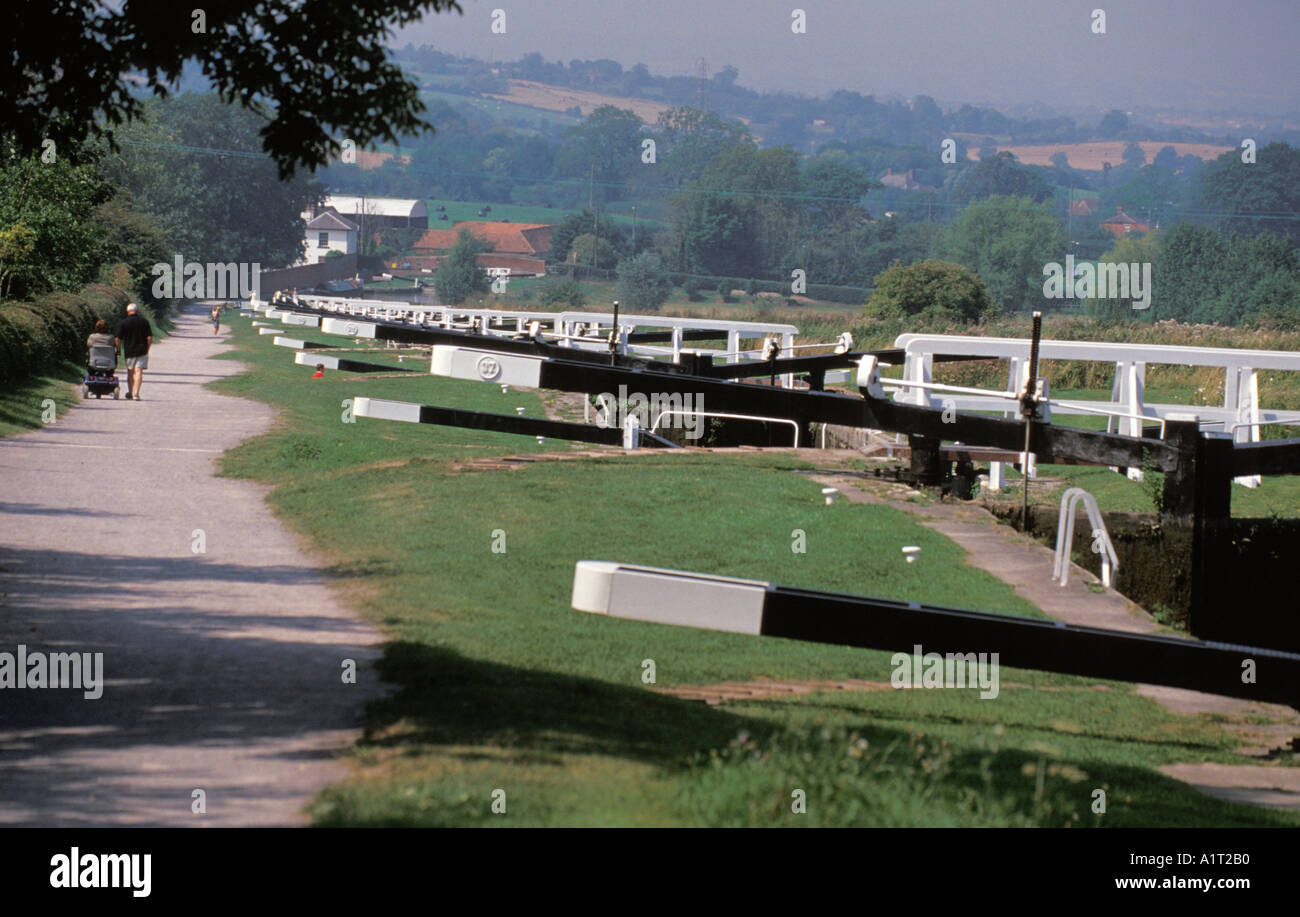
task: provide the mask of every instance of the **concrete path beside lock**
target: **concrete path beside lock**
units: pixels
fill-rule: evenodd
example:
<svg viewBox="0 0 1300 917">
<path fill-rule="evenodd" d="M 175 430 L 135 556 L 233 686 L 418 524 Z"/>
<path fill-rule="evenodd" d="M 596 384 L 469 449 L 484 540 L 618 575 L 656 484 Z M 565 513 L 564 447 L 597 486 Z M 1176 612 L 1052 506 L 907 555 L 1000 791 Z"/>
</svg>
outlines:
<svg viewBox="0 0 1300 917">
<path fill-rule="evenodd" d="M 213 336 L 205 305 L 194 305 L 178 320 L 173 333 L 153 347 L 140 401 L 88 399 L 44 429 L 0 439 L 0 653 L 103 653 L 102 697 L 91 701 L 79 689 L 0 689 L 0 824 L 37 826 L 260 826 L 305 824 L 303 808 L 319 789 L 348 775 L 338 756 L 358 737 L 364 703 L 383 694 L 372 667 L 381 637 L 337 600 L 311 560 L 265 504 L 266 486 L 215 476 L 221 452 L 272 427 L 275 411 L 262 403 L 216 394 L 202 384 L 240 371 L 238 363 L 209 359 L 225 349 L 226 335 Z M 344 661 L 356 660 L 357 684 L 344 684 Z M 206 813 L 195 813 L 196 790 L 202 790 Z"/>
</svg>

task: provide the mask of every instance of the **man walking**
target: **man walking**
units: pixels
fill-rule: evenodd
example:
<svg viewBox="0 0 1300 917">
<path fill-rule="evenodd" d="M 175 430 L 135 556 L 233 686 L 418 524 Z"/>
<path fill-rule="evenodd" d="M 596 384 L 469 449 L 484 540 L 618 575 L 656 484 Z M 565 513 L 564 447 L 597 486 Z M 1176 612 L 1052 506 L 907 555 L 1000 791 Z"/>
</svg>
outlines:
<svg viewBox="0 0 1300 917">
<path fill-rule="evenodd" d="M 115 344 L 119 347 L 125 358 L 128 380 L 128 391 L 125 398 L 140 400 L 140 389 L 142 382 L 143 371 L 147 368 L 148 353 L 152 343 L 152 329 L 147 320 L 138 314 L 138 309 L 136 303 L 129 303 L 127 307 L 127 315 L 118 326 L 115 337 Z"/>
</svg>

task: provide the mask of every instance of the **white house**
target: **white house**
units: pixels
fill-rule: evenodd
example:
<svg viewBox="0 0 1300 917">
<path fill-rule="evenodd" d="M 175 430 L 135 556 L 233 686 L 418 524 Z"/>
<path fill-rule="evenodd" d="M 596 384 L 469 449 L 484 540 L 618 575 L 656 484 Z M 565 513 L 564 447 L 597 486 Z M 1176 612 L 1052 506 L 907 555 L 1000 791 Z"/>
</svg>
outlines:
<svg viewBox="0 0 1300 917">
<path fill-rule="evenodd" d="M 305 229 L 306 243 L 302 263 L 309 264 L 324 261 L 329 251 L 337 251 L 344 255 L 357 253 L 358 227 L 354 223 L 329 210 L 324 210 L 307 222 Z"/>
</svg>

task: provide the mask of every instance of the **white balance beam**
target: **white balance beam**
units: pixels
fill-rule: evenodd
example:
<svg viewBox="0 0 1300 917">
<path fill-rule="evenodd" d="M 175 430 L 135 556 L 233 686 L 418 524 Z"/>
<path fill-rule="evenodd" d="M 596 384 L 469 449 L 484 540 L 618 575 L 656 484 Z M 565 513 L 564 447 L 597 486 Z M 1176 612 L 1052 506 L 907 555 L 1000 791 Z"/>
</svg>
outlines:
<svg viewBox="0 0 1300 917">
<path fill-rule="evenodd" d="M 354 416 L 405 422 L 420 423 L 420 405 L 416 403 L 394 401 L 364 397 L 358 397 L 353 399 L 352 407 Z"/>
<path fill-rule="evenodd" d="M 354 338 L 366 338 L 373 339 L 376 335 L 376 324 L 369 322 L 359 321 L 352 319 L 322 318 L 319 328 L 326 333 L 341 335 Z"/>
<path fill-rule="evenodd" d="M 754 635 L 760 635 L 765 598 L 771 584 L 765 582 L 676 571 L 611 562 L 584 560 L 576 563 L 571 604 L 575 610 L 618 618 Z"/>
<path fill-rule="evenodd" d="M 543 358 L 449 345 L 435 345 L 432 349 L 431 374 L 454 378 L 536 388 L 540 386 L 540 380 Z"/>
<path fill-rule="evenodd" d="M 295 364 L 311 366 L 322 364 L 326 369 L 337 370 L 340 357 L 330 356 L 312 351 L 300 351 L 293 356 Z M 279 344 L 281 339 L 277 339 L 275 343 Z"/>
</svg>

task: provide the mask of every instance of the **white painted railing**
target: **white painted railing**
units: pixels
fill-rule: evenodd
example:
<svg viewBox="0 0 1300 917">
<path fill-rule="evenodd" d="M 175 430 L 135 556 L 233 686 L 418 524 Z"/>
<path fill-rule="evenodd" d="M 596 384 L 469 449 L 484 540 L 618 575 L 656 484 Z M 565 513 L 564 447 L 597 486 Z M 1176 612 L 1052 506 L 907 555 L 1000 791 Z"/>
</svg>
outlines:
<svg viewBox="0 0 1300 917">
<path fill-rule="evenodd" d="M 1043 340 L 1040 344 L 1040 359 L 1112 363 L 1115 368 L 1109 401 L 1053 400 L 1050 408 L 1060 414 L 1099 414 L 1107 416 L 1107 431 L 1141 437 L 1144 420 L 1161 421 L 1170 413 L 1192 414 L 1203 424 L 1230 425 L 1236 442 L 1259 441 L 1259 427 L 1270 423 L 1287 424 L 1300 422 L 1300 411 L 1264 409 L 1259 404 L 1257 371 L 1300 371 L 1300 352 L 1123 343 Z M 998 412 L 1007 417 L 1020 418 L 1019 405 L 1008 406 L 1005 395 L 1022 390 L 1029 357 L 1029 340 L 958 335 L 907 334 L 897 337 L 894 344 L 905 351 L 903 380 L 898 380 L 897 400 L 936 407 L 949 400 L 957 410 Z M 1145 372 L 1148 364 L 1222 367 L 1225 377 L 1223 406 L 1150 403 L 1145 400 Z M 933 360 L 936 355 L 983 356 L 1009 360 L 1007 392 L 978 395 L 955 393 L 940 399 L 927 390 L 933 382 Z M 1258 486 L 1259 476 L 1236 478 L 1247 486 Z M 1000 468 L 990 474 L 991 488 L 1001 479 Z M 1129 478 L 1141 480 L 1141 469 L 1129 469 Z"/>
<path fill-rule="evenodd" d="M 341 319 L 394 322 L 472 331 L 490 335 L 514 335 L 531 332 L 530 327 L 535 321 L 537 335 L 565 347 L 602 351 L 609 348 L 608 334 L 614 331 L 612 313 L 570 310 L 560 313 L 409 304 L 401 302 L 301 294 L 296 299 L 305 306 L 337 314 Z M 696 348 L 697 352 L 713 354 L 730 362 L 740 362 L 746 354 L 756 360 L 760 353 L 740 354 L 740 341 L 744 338 L 778 337 L 784 353 L 793 350 L 798 327 L 788 324 L 621 313 L 615 338 L 619 352 L 652 357 L 669 357 L 674 363 L 680 362 L 687 331 L 715 331 L 727 340 L 726 349 L 716 350 Z M 635 330 L 662 329 L 671 332 L 670 347 L 629 343 L 629 337 Z M 261 307 L 267 316 L 289 321 L 276 304 Z M 320 322 L 323 331 L 342 334 L 327 319 Z M 793 387 L 792 373 L 779 376 L 782 386 Z"/>
</svg>

